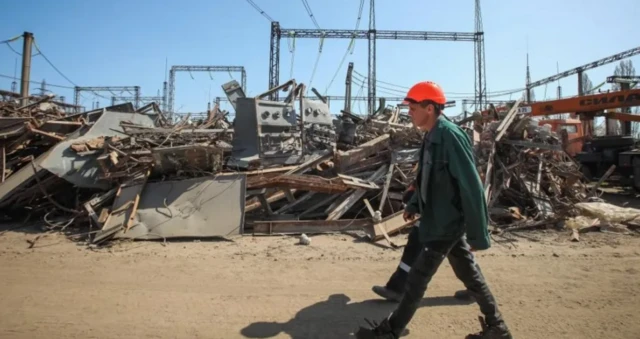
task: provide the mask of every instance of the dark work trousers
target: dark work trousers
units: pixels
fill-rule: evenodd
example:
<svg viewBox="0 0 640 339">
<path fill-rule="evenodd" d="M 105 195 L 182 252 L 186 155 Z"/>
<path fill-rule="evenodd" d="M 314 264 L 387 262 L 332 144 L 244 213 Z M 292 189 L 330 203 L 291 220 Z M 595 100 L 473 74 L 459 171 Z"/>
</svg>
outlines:
<svg viewBox="0 0 640 339">
<path fill-rule="evenodd" d="M 404 289 L 410 270 L 423 248 L 419 238 L 419 222 L 416 222 L 415 226 L 413 226 L 409 234 L 407 242 L 404 248 L 401 260 L 396 270 L 392 275 L 386 284 L 386 288 L 398 293 L 402 293 Z"/>
<path fill-rule="evenodd" d="M 475 261 L 475 256 L 471 251 L 465 237 L 450 241 L 434 241 L 426 243 L 412 266 L 407 278 L 403 297 L 396 310 L 389 316 L 389 323 L 395 334 L 399 337 L 414 315 L 424 296 L 429 283 L 446 257 L 458 279 L 460 279 L 476 300 L 483 314 L 488 325 L 495 325 L 502 322 L 502 317 L 498 309 L 497 303 L 487 285 L 484 278 Z"/>
</svg>

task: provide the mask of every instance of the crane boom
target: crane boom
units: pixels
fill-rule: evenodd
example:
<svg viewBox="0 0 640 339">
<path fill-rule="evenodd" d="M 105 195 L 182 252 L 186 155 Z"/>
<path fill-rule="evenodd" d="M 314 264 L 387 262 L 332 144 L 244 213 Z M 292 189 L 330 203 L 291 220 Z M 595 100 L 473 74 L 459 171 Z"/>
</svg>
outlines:
<svg viewBox="0 0 640 339">
<path fill-rule="evenodd" d="M 595 112 L 611 109 L 638 106 L 640 106 L 640 89 L 633 89 L 604 93 L 589 95 L 548 101 L 536 102 L 519 107 L 518 114 L 530 114 L 533 116 L 542 116 L 566 113 Z"/>
<path fill-rule="evenodd" d="M 533 82 L 527 85 L 527 88 L 534 88 L 545 84 L 550 83 L 563 78 L 598 67 L 627 58 L 640 54 L 640 47 L 636 47 L 629 50 L 606 57 L 596 61 L 585 64 L 580 66 L 558 74 Z"/>
</svg>

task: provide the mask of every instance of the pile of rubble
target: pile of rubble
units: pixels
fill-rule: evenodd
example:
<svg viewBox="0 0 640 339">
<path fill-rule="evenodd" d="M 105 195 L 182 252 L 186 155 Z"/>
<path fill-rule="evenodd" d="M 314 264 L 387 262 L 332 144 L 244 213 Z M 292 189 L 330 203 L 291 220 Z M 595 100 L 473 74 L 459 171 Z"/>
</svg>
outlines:
<svg viewBox="0 0 640 339">
<path fill-rule="evenodd" d="M 49 229 L 64 229 L 71 225 L 90 226 L 89 241 L 99 243 L 111 239 L 156 239 L 223 236 L 247 233 L 318 233 L 365 229 L 375 241 L 408 225 L 402 218 L 402 192 L 412 179 L 412 168 L 416 163 L 417 149 L 405 147 L 411 144 L 419 146 L 421 136 L 399 118 L 397 110 L 382 110 L 379 115 L 364 120 L 350 113 L 336 120 L 330 113 L 326 98 L 304 98 L 304 85 L 291 81 L 254 98 L 247 98 L 234 80 L 222 86 L 237 113 L 233 124 L 217 106 L 201 121 L 191 123 L 188 116 L 174 124 L 153 103 L 137 110 L 129 103 L 72 115 L 46 107 L 40 101 L 21 108 L 11 102 L 3 103 L 3 181 L 0 187 L 0 211 L 7 217 L 20 219 L 42 217 Z M 283 100 L 271 100 L 280 90 L 288 90 L 288 97 Z"/>
<path fill-rule="evenodd" d="M 481 125 L 476 123 L 474 133 L 479 142 L 475 143 L 478 170 L 485 187 L 485 191 L 493 224 L 507 229 L 550 225 L 575 213 L 574 204 L 586 201 L 594 195 L 584 182 L 580 167 L 564 150 L 562 138 L 545 126 L 540 126 L 532 117 L 517 114 L 518 101 L 501 120 L 487 122 Z"/>
<path fill-rule="evenodd" d="M 336 232 L 362 230 L 374 241 L 384 239 L 393 246 L 390 236 L 411 224 L 403 221 L 403 192 L 414 179 L 422 137 L 399 107 L 381 107 L 373 116 L 361 117 L 345 110 L 336 118 L 330 113 L 326 98 L 305 98 L 305 85 L 290 81 L 253 98 L 246 97 L 236 81 L 222 86 L 236 113 L 232 123 L 217 106 L 201 121 L 190 123 L 188 116 L 174 124 L 153 103 L 137 110 L 129 103 L 72 115 L 66 115 L 39 102 L 23 107 L 5 103 L 1 105 L 3 136 L 3 176 L 0 188 L 0 211 L 11 218 L 41 216 L 50 229 L 63 229 L 71 225 L 89 225 L 88 242 L 99 243 L 112 239 L 155 239 L 212 237 L 245 234 L 291 234 Z M 574 203 L 587 201 L 592 195 L 583 182 L 578 166 L 564 153 L 561 138 L 516 112 L 517 104 L 505 117 L 494 122 L 475 117 L 459 124 L 474 126 L 467 129 L 476 146 L 477 168 L 484 183 L 492 223 L 504 230 L 545 226 L 575 214 Z M 282 100 L 277 100 L 280 90 L 289 94 Z"/>
</svg>

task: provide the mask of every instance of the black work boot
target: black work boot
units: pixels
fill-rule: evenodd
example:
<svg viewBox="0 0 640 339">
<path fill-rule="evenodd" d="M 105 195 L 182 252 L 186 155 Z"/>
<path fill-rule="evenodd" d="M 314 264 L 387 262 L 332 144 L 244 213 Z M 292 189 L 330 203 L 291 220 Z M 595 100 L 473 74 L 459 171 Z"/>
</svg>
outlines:
<svg viewBox="0 0 640 339">
<path fill-rule="evenodd" d="M 402 292 L 399 292 L 387 287 L 388 286 L 373 286 L 372 291 L 383 298 L 389 301 L 400 302 L 402 298 Z"/>
<path fill-rule="evenodd" d="M 370 324 L 371 328 L 366 328 L 360 327 L 358 331 L 355 334 L 355 338 L 360 339 L 398 339 L 398 336 L 395 335 L 389 323 L 388 319 L 384 319 L 380 324 L 376 324 L 376 322 L 371 323 L 368 319 L 364 319 Z"/>
<path fill-rule="evenodd" d="M 474 334 L 470 334 L 466 336 L 466 339 L 513 339 L 513 338 L 508 328 L 504 322 L 500 322 L 496 324 L 492 325 L 487 324 L 481 316 L 479 318 L 482 327 L 482 331 L 478 333 Z"/>
</svg>

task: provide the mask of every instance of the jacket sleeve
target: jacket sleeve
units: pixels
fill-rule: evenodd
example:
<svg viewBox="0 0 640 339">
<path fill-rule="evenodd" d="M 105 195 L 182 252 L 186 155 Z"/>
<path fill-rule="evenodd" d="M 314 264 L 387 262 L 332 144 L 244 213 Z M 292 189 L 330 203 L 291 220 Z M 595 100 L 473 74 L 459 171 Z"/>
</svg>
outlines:
<svg viewBox="0 0 640 339">
<path fill-rule="evenodd" d="M 415 190 L 414 192 L 408 203 L 406 204 L 405 211 L 410 213 L 415 214 L 419 213 L 418 198 L 418 193 L 417 195 Z"/>
<path fill-rule="evenodd" d="M 480 250 L 484 250 L 490 248 L 490 239 L 488 231 L 488 208 L 484 193 L 484 189 L 476 168 L 472 147 L 468 137 L 464 132 L 449 131 L 446 135 L 446 147 L 448 155 L 448 167 L 451 174 L 457 183 L 466 227 L 467 240 L 473 249 Z"/>
</svg>

